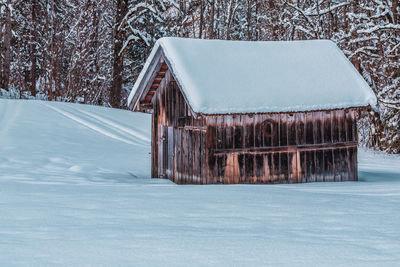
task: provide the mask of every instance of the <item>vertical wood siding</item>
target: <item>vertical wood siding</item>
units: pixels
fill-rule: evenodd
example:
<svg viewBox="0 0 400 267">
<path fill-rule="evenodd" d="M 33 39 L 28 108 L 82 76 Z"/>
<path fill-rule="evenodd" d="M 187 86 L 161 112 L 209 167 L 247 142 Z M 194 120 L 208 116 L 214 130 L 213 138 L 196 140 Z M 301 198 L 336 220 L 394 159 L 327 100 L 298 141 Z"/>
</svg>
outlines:
<svg viewBox="0 0 400 267">
<path fill-rule="evenodd" d="M 207 160 L 208 166 L 207 179 L 208 183 L 287 183 L 357 181 L 357 135 L 355 110 L 336 110 L 334 111 L 272 114 L 255 114 L 207 116 L 207 144 Z"/>
<path fill-rule="evenodd" d="M 273 114 L 238 114 L 195 117 L 176 83 L 173 79 L 170 72 L 166 71 L 165 76 L 152 100 L 153 117 L 152 122 L 152 177 L 167 178 L 179 184 L 190 184 L 287 183 L 322 182 L 357 181 L 357 141 L 356 112 L 350 109 L 345 110 Z"/>
<path fill-rule="evenodd" d="M 194 118 L 181 93 L 175 81 L 173 80 L 168 70 L 165 77 L 165 84 L 160 86 L 153 99 L 152 158 L 152 177 L 168 178 L 176 183 L 183 184 L 207 184 L 206 176 L 206 132 L 205 121 L 203 117 Z"/>
</svg>

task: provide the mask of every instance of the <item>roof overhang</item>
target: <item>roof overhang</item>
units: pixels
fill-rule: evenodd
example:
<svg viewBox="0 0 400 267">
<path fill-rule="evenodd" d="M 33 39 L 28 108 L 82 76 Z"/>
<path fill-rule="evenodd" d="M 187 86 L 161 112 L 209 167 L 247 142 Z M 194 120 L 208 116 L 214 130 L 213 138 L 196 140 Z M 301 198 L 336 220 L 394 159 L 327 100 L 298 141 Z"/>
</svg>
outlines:
<svg viewBox="0 0 400 267">
<path fill-rule="evenodd" d="M 129 109 L 133 111 L 146 111 L 140 108 L 140 101 L 143 100 L 153 83 L 158 73 L 161 68 L 161 65 L 165 62 L 163 61 L 162 50 L 159 46 L 154 56 L 151 61 L 142 78 L 137 81 L 139 83 L 133 97 L 128 104 Z"/>
<path fill-rule="evenodd" d="M 358 72 L 351 64 L 336 45 L 328 41 L 260 42 L 199 40 L 180 38 L 161 38 L 155 45 L 143 68 L 128 99 L 128 106 L 131 111 L 151 112 L 154 104 L 156 92 L 171 80 L 176 82 L 186 102 L 193 114 L 203 115 L 246 114 L 290 113 L 340 109 L 375 107 L 376 97 Z M 279 62 L 293 62 L 292 54 L 299 51 L 305 51 L 301 59 L 296 61 L 297 68 L 289 68 L 292 72 L 280 78 L 280 73 L 286 73 L 288 63 L 275 65 Z M 163 71 L 162 67 L 167 67 L 165 75 L 168 81 L 161 84 L 160 79 Z M 330 66 L 332 59 L 336 62 L 335 66 L 321 73 L 322 66 Z M 306 72 L 300 79 L 292 73 L 296 70 Z M 302 60 L 310 63 L 308 69 L 303 66 Z M 311 57 L 317 52 L 320 57 Z M 310 58 L 319 58 L 311 61 Z M 317 74 L 320 78 L 314 79 Z"/>
<path fill-rule="evenodd" d="M 163 84 L 166 76 L 169 75 L 175 80 L 172 65 L 165 56 L 161 46 L 159 46 L 156 51 L 151 61 L 144 71 L 142 78 L 138 79 L 138 83 L 137 88 L 132 98 L 128 104 L 129 109 L 132 111 L 150 113 L 152 113 L 155 92 L 162 86 L 167 86 Z M 197 117 L 198 115 L 192 108 L 187 100 L 186 96 L 178 82 L 177 83 L 181 92 L 188 106 L 189 110 L 194 117 Z"/>
</svg>

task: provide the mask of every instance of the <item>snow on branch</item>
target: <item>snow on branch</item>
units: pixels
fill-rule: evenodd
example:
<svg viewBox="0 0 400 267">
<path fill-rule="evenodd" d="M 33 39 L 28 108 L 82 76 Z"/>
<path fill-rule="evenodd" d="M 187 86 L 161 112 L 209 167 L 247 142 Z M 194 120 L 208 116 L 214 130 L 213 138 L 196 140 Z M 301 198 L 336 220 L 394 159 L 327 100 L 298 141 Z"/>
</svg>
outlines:
<svg viewBox="0 0 400 267">
<path fill-rule="evenodd" d="M 371 28 L 358 30 L 357 33 L 361 34 L 362 33 L 372 33 L 377 31 L 386 30 L 400 30 L 400 25 L 396 24 L 388 23 L 390 24 L 382 25 L 377 25 Z"/>
<path fill-rule="evenodd" d="M 320 12 L 312 11 L 309 9 L 304 12 L 306 16 L 317 16 L 326 14 L 331 12 L 341 7 L 345 6 L 350 5 L 350 2 L 345 2 L 341 3 L 319 11 Z"/>
<path fill-rule="evenodd" d="M 363 54 L 368 56 L 371 57 L 375 58 L 379 58 L 379 55 L 375 54 L 376 53 L 371 53 L 371 51 L 376 51 L 380 50 L 375 47 L 371 46 L 364 46 L 359 48 L 348 57 L 350 59 L 359 54 Z"/>
<path fill-rule="evenodd" d="M 291 4 L 286 1 L 284 1 L 286 5 L 294 9 L 303 16 L 308 23 L 314 27 L 315 26 L 311 19 L 308 17 L 304 10 L 303 10 L 299 8 L 295 5 Z"/>
</svg>

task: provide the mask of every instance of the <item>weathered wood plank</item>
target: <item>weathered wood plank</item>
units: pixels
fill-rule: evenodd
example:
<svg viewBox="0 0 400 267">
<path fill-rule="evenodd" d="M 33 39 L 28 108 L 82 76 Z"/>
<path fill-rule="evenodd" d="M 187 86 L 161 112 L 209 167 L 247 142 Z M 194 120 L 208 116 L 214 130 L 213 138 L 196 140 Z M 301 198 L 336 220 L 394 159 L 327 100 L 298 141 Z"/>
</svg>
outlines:
<svg viewBox="0 0 400 267">
<path fill-rule="evenodd" d="M 188 139 L 188 164 L 188 179 L 187 183 L 191 184 L 193 180 L 193 149 L 194 151 L 193 142 L 194 140 L 192 131 L 185 131 Z"/>
<path fill-rule="evenodd" d="M 323 132 L 324 128 L 324 121 L 322 120 L 323 118 L 323 112 L 314 112 L 313 115 L 314 123 L 313 121 L 314 129 L 314 144 L 319 144 L 324 142 L 324 138 L 323 140 L 324 134 Z"/>
<path fill-rule="evenodd" d="M 323 138 L 322 142 L 327 143 L 332 143 L 332 126 L 331 113 L 329 112 L 324 112 L 323 117 L 324 115 L 323 120 L 324 127 L 323 130 Z"/>
<path fill-rule="evenodd" d="M 272 154 L 273 166 L 273 183 L 279 183 L 280 181 L 280 157 L 279 153 L 274 153 Z"/>
<path fill-rule="evenodd" d="M 179 159 L 178 154 L 179 154 L 178 149 L 178 129 L 174 128 L 174 144 L 173 151 L 174 155 L 173 162 L 173 176 L 172 181 L 175 182 L 176 182 L 178 174 L 178 163 Z"/>
<path fill-rule="evenodd" d="M 288 126 L 287 128 L 288 120 L 288 115 L 286 114 L 279 114 L 280 119 L 279 136 L 279 145 L 282 146 L 287 146 L 288 144 Z"/>
<path fill-rule="evenodd" d="M 152 117 L 152 138 L 151 142 L 152 150 L 152 171 L 151 169 L 152 174 L 152 178 L 157 178 L 158 176 L 158 146 L 158 126 L 157 122 L 158 116 L 158 108 L 157 105 L 154 109 Z"/>
<path fill-rule="evenodd" d="M 307 162 L 307 152 L 305 151 L 301 151 L 300 153 L 301 161 L 300 159 L 301 171 L 301 182 L 306 184 L 308 176 L 312 174 L 308 173 Z"/>
<path fill-rule="evenodd" d="M 296 116 L 295 121 L 296 119 L 296 136 L 297 138 L 296 143 L 299 145 L 305 144 L 306 142 L 306 127 L 305 114 L 303 113 L 298 113 L 294 116 Z"/>
<path fill-rule="evenodd" d="M 350 110 L 346 110 L 345 119 L 346 117 L 346 141 L 352 141 L 354 140 L 353 127 L 353 120 L 352 111 Z"/>
<path fill-rule="evenodd" d="M 280 183 L 288 183 L 289 173 L 289 154 L 291 153 L 287 153 L 283 152 L 285 153 L 279 153 L 280 155 Z"/>
<path fill-rule="evenodd" d="M 227 161 L 225 171 L 224 182 L 230 184 L 235 184 L 239 183 L 240 175 L 238 160 L 238 154 L 227 154 L 226 163 Z"/>
<path fill-rule="evenodd" d="M 234 133 L 233 126 L 233 120 L 232 116 L 227 116 L 229 115 L 225 116 L 224 117 L 225 137 L 225 143 L 224 148 L 228 148 L 226 149 L 233 148 L 234 146 L 234 140 L 233 131 Z"/>
<path fill-rule="evenodd" d="M 323 150 L 324 160 L 324 181 L 327 182 L 333 182 L 334 180 L 334 169 L 333 154 L 332 150 L 325 150 L 324 152 Z"/>
<path fill-rule="evenodd" d="M 339 138 L 338 142 L 342 142 L 346 141 L 346 129 L 345 122 L 346 124 L 345 118 L 345 114 L 344 110 L 341 110 L 337 111 L 338 122 L 339 134 Z"/>
<path fill-rule="evenodd" d="M 254 147 L 250 148 L 217 149 L 213 149 L 213 154 L 234 153 L 262 153 L 262 154 L 270 152 L 270 153 L 281 152 L 283 153 L 299 151 L 324 150 L 338 148 L 353 147 L 357 147 L 357 142 L 342 142 L 338 143 L 331 144 L 333 143 L 323 144 L 309 144 L 294 146 L 284 146 L 264 147 L 258 148 Z"/>
<path fill-rule="evenodd" d="M 307 170 L 307 182 L 315 182 L 316 180 L 316 161 L 315 159 L 316 155 L 316 151 L 306 151 Z"/>
<path fill-rule="evenodd" d="M 215 171 L 217 166 L 216 162 L 216 158 L 214 154 L 214 150 L 216 147 L 216 118 L 214 117 L 208 117 L 206 121 L 207 125 L 206 149 L 207 165 L 207 181 L 212 184 L 216 183 Z"/>
<path fill-rule="evenodd" d="M 247 115 L 243 115 L 242 118 L 242 122 L 244 126 L 244 147 L 248 148 L 249 147 L 254 147 L 254 116 Z"/>
<path fill-rule="evenodd" d="M 254 175 L 256 178 L 255 184 L 256 183 L 264 183 L 266 182 L 264 178 L 266 176 L 264 172 L 265 171 L 264 162 L 264 155 L 259 154 L 254 156 L 255 158 Z"/>
<path fill-rule="evenodd" d="M 297 173 L 297 165 L 296 161 L 295 152 L 288 152 L 287 155 L 287 175 L 285 181 L 286 179 L 287 183 L 295 183 L 297 179 L 296 177 Z"/>
<path fill-rule="evenodd" d="M 224 120 L 224 116 L 218 116 L 216 122 L 216 133 L 217 141 L 216 145 L 217 149 L 221 149 L 224 148 L 225 134 Z"/>
<path fill-rule="evenodd" d="M 287 131 L 288 145 L 295 145 L 298 143 L 297 138 L 296 122 L 295 117 L 296 119 L 295 114 L 288 114 L 287 119 Z"/>
<path fill-rule="evenodd" d="M 339 113 L 337 111 L 333 111 L 335 112 L 332 112 L 332 117 L 331 115 L 332 123 L 332 141 L 333 143 L 340 142 L 340 135 L 339 122 L 340 116 L 339 118 Z"/>
<path fill-rule="evenodd" d="M 254 178 L 254 155 L 250 154 L 246 154 L 244 155 L 245 165 L 245 181 L 248 183 L 255 183 Z"/>
<path fill-rule="evenodd" d="M 233 116 L 234 130 L 234 148 L 243 148 L 243 127 L 241 115 L 235 115 Z"/>
<path fill-rule="evenodd" d="M 167 132 L 168 136 L 167 141 L 167 158 L 168 156 L 167 163 L 167 175 L 168 179 L 173 180 L 174 174 L 174 164 L 173 166 L 174 160 L 174 128 L 170 126 L 168 127 L 167 128 Z"/>
<path fill-rule="evenodd" d="M 264 154 L 264 168 L 265 182 L 268 183 L 272 183 L 273 181 L 273 167 L 272 158 L 272 154 Z"/>
<path fill-rule="evenodd" d="M 340 153 L 340 181 L 347 181 L 348 179 L 348 174 L 347 157 L 347 149 L 339 149 Z"/>
<path fill-rule="evenodd" d="M 177 153 L 178 167 L 177 165 L 178 172 L 176 178 L 178 184 L 181 184 L 182 182 L 183 164 L 183 155 L 182 150 L 183 152 L 182 141 L 183 137 L 182 136 L 182 129 L 178 128 L 177 130 L 178 134 L 177 147 Z"/>
<path fill-rule="evenodd" d="M 239 183 L 246 183 L 245 165 L 245 163 L 244 154 L 237 154 L 238 156 L 239 173 Z"/>
<path fill-rule="evenodd" d="M 263 144 L 263 115 L 255 115 L 254 120 L 254 147 L 261 147 L 265 146 Z"/>
<path fill-rule="evenodd" d="M 341 180 L 342 173 L 341 158 L 341 149 L 335 149 L 334 151 L 333 149 L 334 165 L 334 181 L 336 182 L 340 182 Z"/>
<path fill-rule="evenodd" d="M 169 153 L 168 148 L 169 150 L 168 143 L 168 126 L 163 126 L 163 139 L 162 137 L 163 145 L 163 178 L 169 178 L 168 173 L 168 166 L 169 162 L 168 161 L 169 157 Z"/>
<path fill-rule="evenodd" d="M 306 116 L 306 143 L 309 144 L 314 144 L 314 135 L 313 130 L 314 128 L 313 123 L 313 113 L 307 113 Z"/>
<path fill-rule="evenodd" d="M 320 150 L 316 150 L 318 151 L 315 151 L 316 170 L 316 182 L 323 182 L 324 180 L 324 169 L 325 171 L 324 164 L 324 152 Z"/>
<path fill-rule="evenodd" d="M 196 170 L 196 163 L 197 165 L 196 158 L 196 134 L 199 132 L 195 131 L 190 131 L 190 130 L 186 132 L 188 132 L 190 140 L 190 160 L 189 164 L 191 169 L 191 176 L 190 181 L 191 179 L 191 184 L 195 184 L 197 183 Z"/>
<path fill-rule="evenodd" d="M 278 146 L 279 144 L 279 120 L 276 115 L 261 115 L 262 117 L 261 127 L 263 140 L 263 145 L 261 145 L 265 147 L 272 146 Z"/>
</svg>

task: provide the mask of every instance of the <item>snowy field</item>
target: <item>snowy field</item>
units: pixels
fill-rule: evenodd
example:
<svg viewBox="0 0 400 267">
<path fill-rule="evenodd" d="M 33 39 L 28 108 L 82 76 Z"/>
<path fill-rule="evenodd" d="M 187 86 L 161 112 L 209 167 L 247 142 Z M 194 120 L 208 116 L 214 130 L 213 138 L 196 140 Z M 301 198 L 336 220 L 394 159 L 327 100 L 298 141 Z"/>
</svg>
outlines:
<svg viewBox="0 0 400 267">
<path fill-rule="evenodd" d="M 149 179 L 150 165 L 150 115 L 83 105 L 31 101 L 0 100 L 0 266 L 24 265 L 115 266 L 139 265 L 154 266 L 254 266 L 266 265 L 305 266 L 397 266 L 400 260 L 400 157 L 360 150 L 359 167 L 360 182 L 283 185 L 178 186 L 166 180 Z"/>
</svg>

